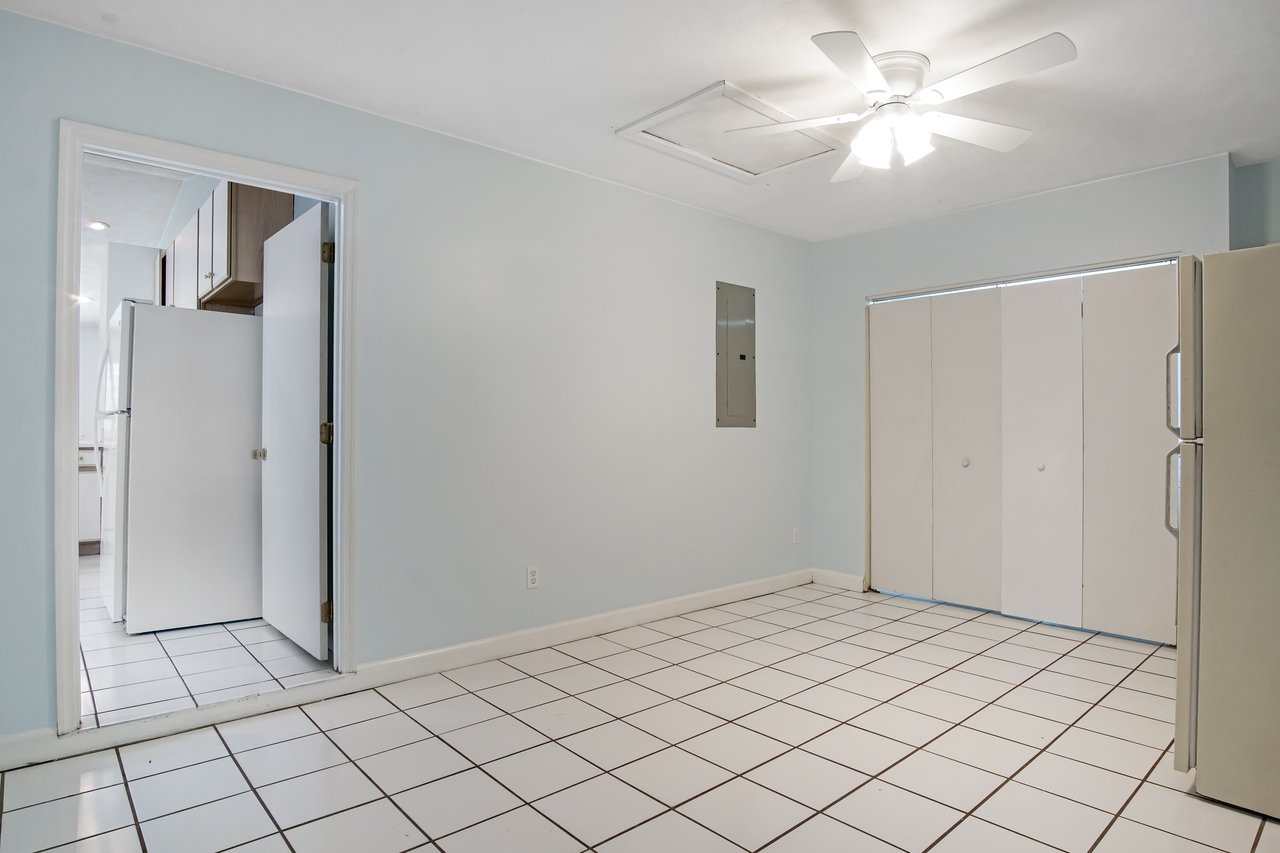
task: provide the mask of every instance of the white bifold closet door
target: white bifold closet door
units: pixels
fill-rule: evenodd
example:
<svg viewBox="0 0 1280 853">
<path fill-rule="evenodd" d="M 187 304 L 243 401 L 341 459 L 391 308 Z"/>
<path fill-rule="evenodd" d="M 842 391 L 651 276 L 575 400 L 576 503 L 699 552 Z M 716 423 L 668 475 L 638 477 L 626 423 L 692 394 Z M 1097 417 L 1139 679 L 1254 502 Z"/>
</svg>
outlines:
<svg viewBox="0 0 1280 853">
<path fill-rule="evenodd" d="M 1178 268 L 1169 265 L 1118 271 L 1085 278 L 1083 333 L 1084 466 L 1083 627 L 1167 643 L 1174 643 L 1177 584 L 1177 538 L 1165 527 L 1172 483 L 1177 483 L 1167 466 L 1178 461 L 1168 456 L 1179 440 L 1168 421 L 1174 407 L 1172 398 L 1171 351 L 1179 344 Z"/>
<path fill-rule="evenodd" d="M 994 288 L 935 297 L 930 300 L 932 313 L 933 515 L 933 598 L 994 609 L 1001 609 L 1001 292 Z"/>
<path fill-rule="evenodd" d="M 932 452 L 930 299 L 922 298 L 874 304 L 869 310 L 870 487 L 870 571 L 876 589 L 932 597 Z"/>
<path fill-rule="evenodd" d="M 1002 440 L 1002 536 L 1001 611 L 1070 626 L 1082 625 L 1082 355 L 1081 332 L 1082 278 L 1069 278 L 1061 281 L 1001 288 Z"/>
</svg>

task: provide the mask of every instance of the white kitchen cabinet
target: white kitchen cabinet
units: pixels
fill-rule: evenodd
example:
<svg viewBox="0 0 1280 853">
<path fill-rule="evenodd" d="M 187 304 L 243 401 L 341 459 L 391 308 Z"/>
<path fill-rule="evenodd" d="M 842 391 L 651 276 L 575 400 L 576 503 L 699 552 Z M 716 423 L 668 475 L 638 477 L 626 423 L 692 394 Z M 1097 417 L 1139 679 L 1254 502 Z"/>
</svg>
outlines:
<svg viewBox="0 0 1280 853">
<path fill-rule="evenodd" d="M 197 211 L 196 218 L 198 225 L 197 276 L 197 291 L 199 300 L 205 300 L 214 285 L 214 252 L 213 229 L 217 216 L 214 205 L 216 192 L 205 199 Z"/>
<path fill-rule="evenodd" d="M 1001 608 L 1001 372 L 1001 302 L 999 289 L 986 289 L 931 297 L 932 334 L 933 598 L 995 609 Z"/>
<path fill-rule="evenodd" d="M 85 469 L 82 465 L 79 471 L 77 481 L 78 503 L 78 542 L 97 542 L 100 538 L 100 502 L 98 482 L 98 476 L 94 468 Z"/>
<path fill-rule="evenodd" d="M 870 482 L 870 571 L 877 589 L 930 597 L 933 593 L 932 548 L 932 468 L 930 299 L 919 299 L 880 303 L 869 308 Z"/>
<path fill-rule="evenodd" d="M 1174 384 L 1172 352 L 1177 345 L 1179 316 L 1177 267 L 1160 266 L 1117 271 L 1085 278 L 1083 332 L 1083 461 L 1083 627 L 1168 643 L 1175 640 L 1177 540 L 1166 526 L 1169 475 L 1167 455 L 1179 441 L 1168 421 L 1171 410 L 1170 388 Z"/>
<path fill-rule="evenodd" d="M 1081 278 L 1001 289 L 1002 441 L 1002 521 L 1001 610 L 1007 614 L 1034 618 L 1065 625 L 1080 626 L 1082 614 L 1082 546 L 1083 510 Z"/>
</svg>

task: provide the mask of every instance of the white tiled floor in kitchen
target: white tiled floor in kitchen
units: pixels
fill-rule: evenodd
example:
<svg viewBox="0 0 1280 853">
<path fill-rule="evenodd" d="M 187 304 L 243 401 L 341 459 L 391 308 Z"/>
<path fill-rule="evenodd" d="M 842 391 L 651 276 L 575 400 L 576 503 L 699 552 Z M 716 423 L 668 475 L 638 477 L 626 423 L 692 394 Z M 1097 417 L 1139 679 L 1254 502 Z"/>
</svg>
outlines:
<svg viewBox="0 0 1280 853">
<path fill-rule="evenodd" d="M 508 658 L 157 740 L 4 773 L 0 853 L 46 849 L 81 839 L 78 851 L 244 851 L 523 851 L 813 851 L 1193 851 L 1280 852 L 1280 823 L 1188 795 L 1189 779 L 1171 769 L 1174 650 L 928 602 L 810 585 Z"/>
<path fill-rule="evenodd" d="M 99 594 L 99 557 L 80 557 L 81 728 L 91 728 L 336 677 L 329 663 L 317 661 L 261 619 L 134 635 L 127 634 L 122 623 L 111 623 Z"/>
</svg>

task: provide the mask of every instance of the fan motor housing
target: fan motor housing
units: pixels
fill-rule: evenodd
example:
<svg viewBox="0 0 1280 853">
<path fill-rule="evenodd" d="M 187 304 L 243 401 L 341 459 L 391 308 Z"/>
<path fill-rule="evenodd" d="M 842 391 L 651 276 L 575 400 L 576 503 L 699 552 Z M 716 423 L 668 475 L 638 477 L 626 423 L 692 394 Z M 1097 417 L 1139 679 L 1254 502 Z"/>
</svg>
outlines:
<svg viewBox="0 0 1280 853">
<path fill-rule="evenodd" d="M 874 56 L 873 60 L 882 73 L 890 88 L 889 94 L 904 97 L 913 95 L 922 87 L 924 78 L 930 67 L 930 61 L 925 55 L 911 51 L 891 51 Z"/>
</svg>

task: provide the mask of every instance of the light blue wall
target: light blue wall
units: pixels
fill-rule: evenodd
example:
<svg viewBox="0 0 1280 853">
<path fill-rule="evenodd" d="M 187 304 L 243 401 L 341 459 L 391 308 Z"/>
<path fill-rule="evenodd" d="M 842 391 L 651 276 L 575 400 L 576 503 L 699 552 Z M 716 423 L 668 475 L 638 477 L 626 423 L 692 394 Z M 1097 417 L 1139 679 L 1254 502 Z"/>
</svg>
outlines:
<svg viewBox="0 0 1280 853">
<path fill-rule="evenodd" d="M 1231 232 L 1231 248 L 1249 248 L 1280 242 L 1280 160 L 1231 168 L 1230 228 Z"/>
<path fill-rule="evenodd" d="M 0 321 L 0 392 L 4 399 L 0 473 L 0 736 L 54 724 L 51 513 L 57 121 L 63 117 L 355 179 L 361 183 L 355 332 L 355 553 L 357 656 L 366 662 L 807 567 L 808 547 L 791 545 L 791 527 L 804 526 L 809 513 L 808 245 L 645 195 L 226 74 L 0 12 L 0 231 L 5 240 Z M 758 287 L 759 429 L 714 430 L 714 281 Z M 526 592 L 522 577 L 529 562 L 543 569 L 542 588 Z"/>
<path fill-rule="evenodd" d="M 814 436 L 813 559 L 817 567 L 861 575 L 865 556 L 865 346 L 864 299 L 871 295 L 1003 277 L 1018 277 L 1045 271 L 1154 255 L 1221 251 L 1228 248 L 1228 159 L 1221 156 L 1081 185 L 821 244 L 814 249 L 811 332 L 813 339 Z"/>
</svg>

